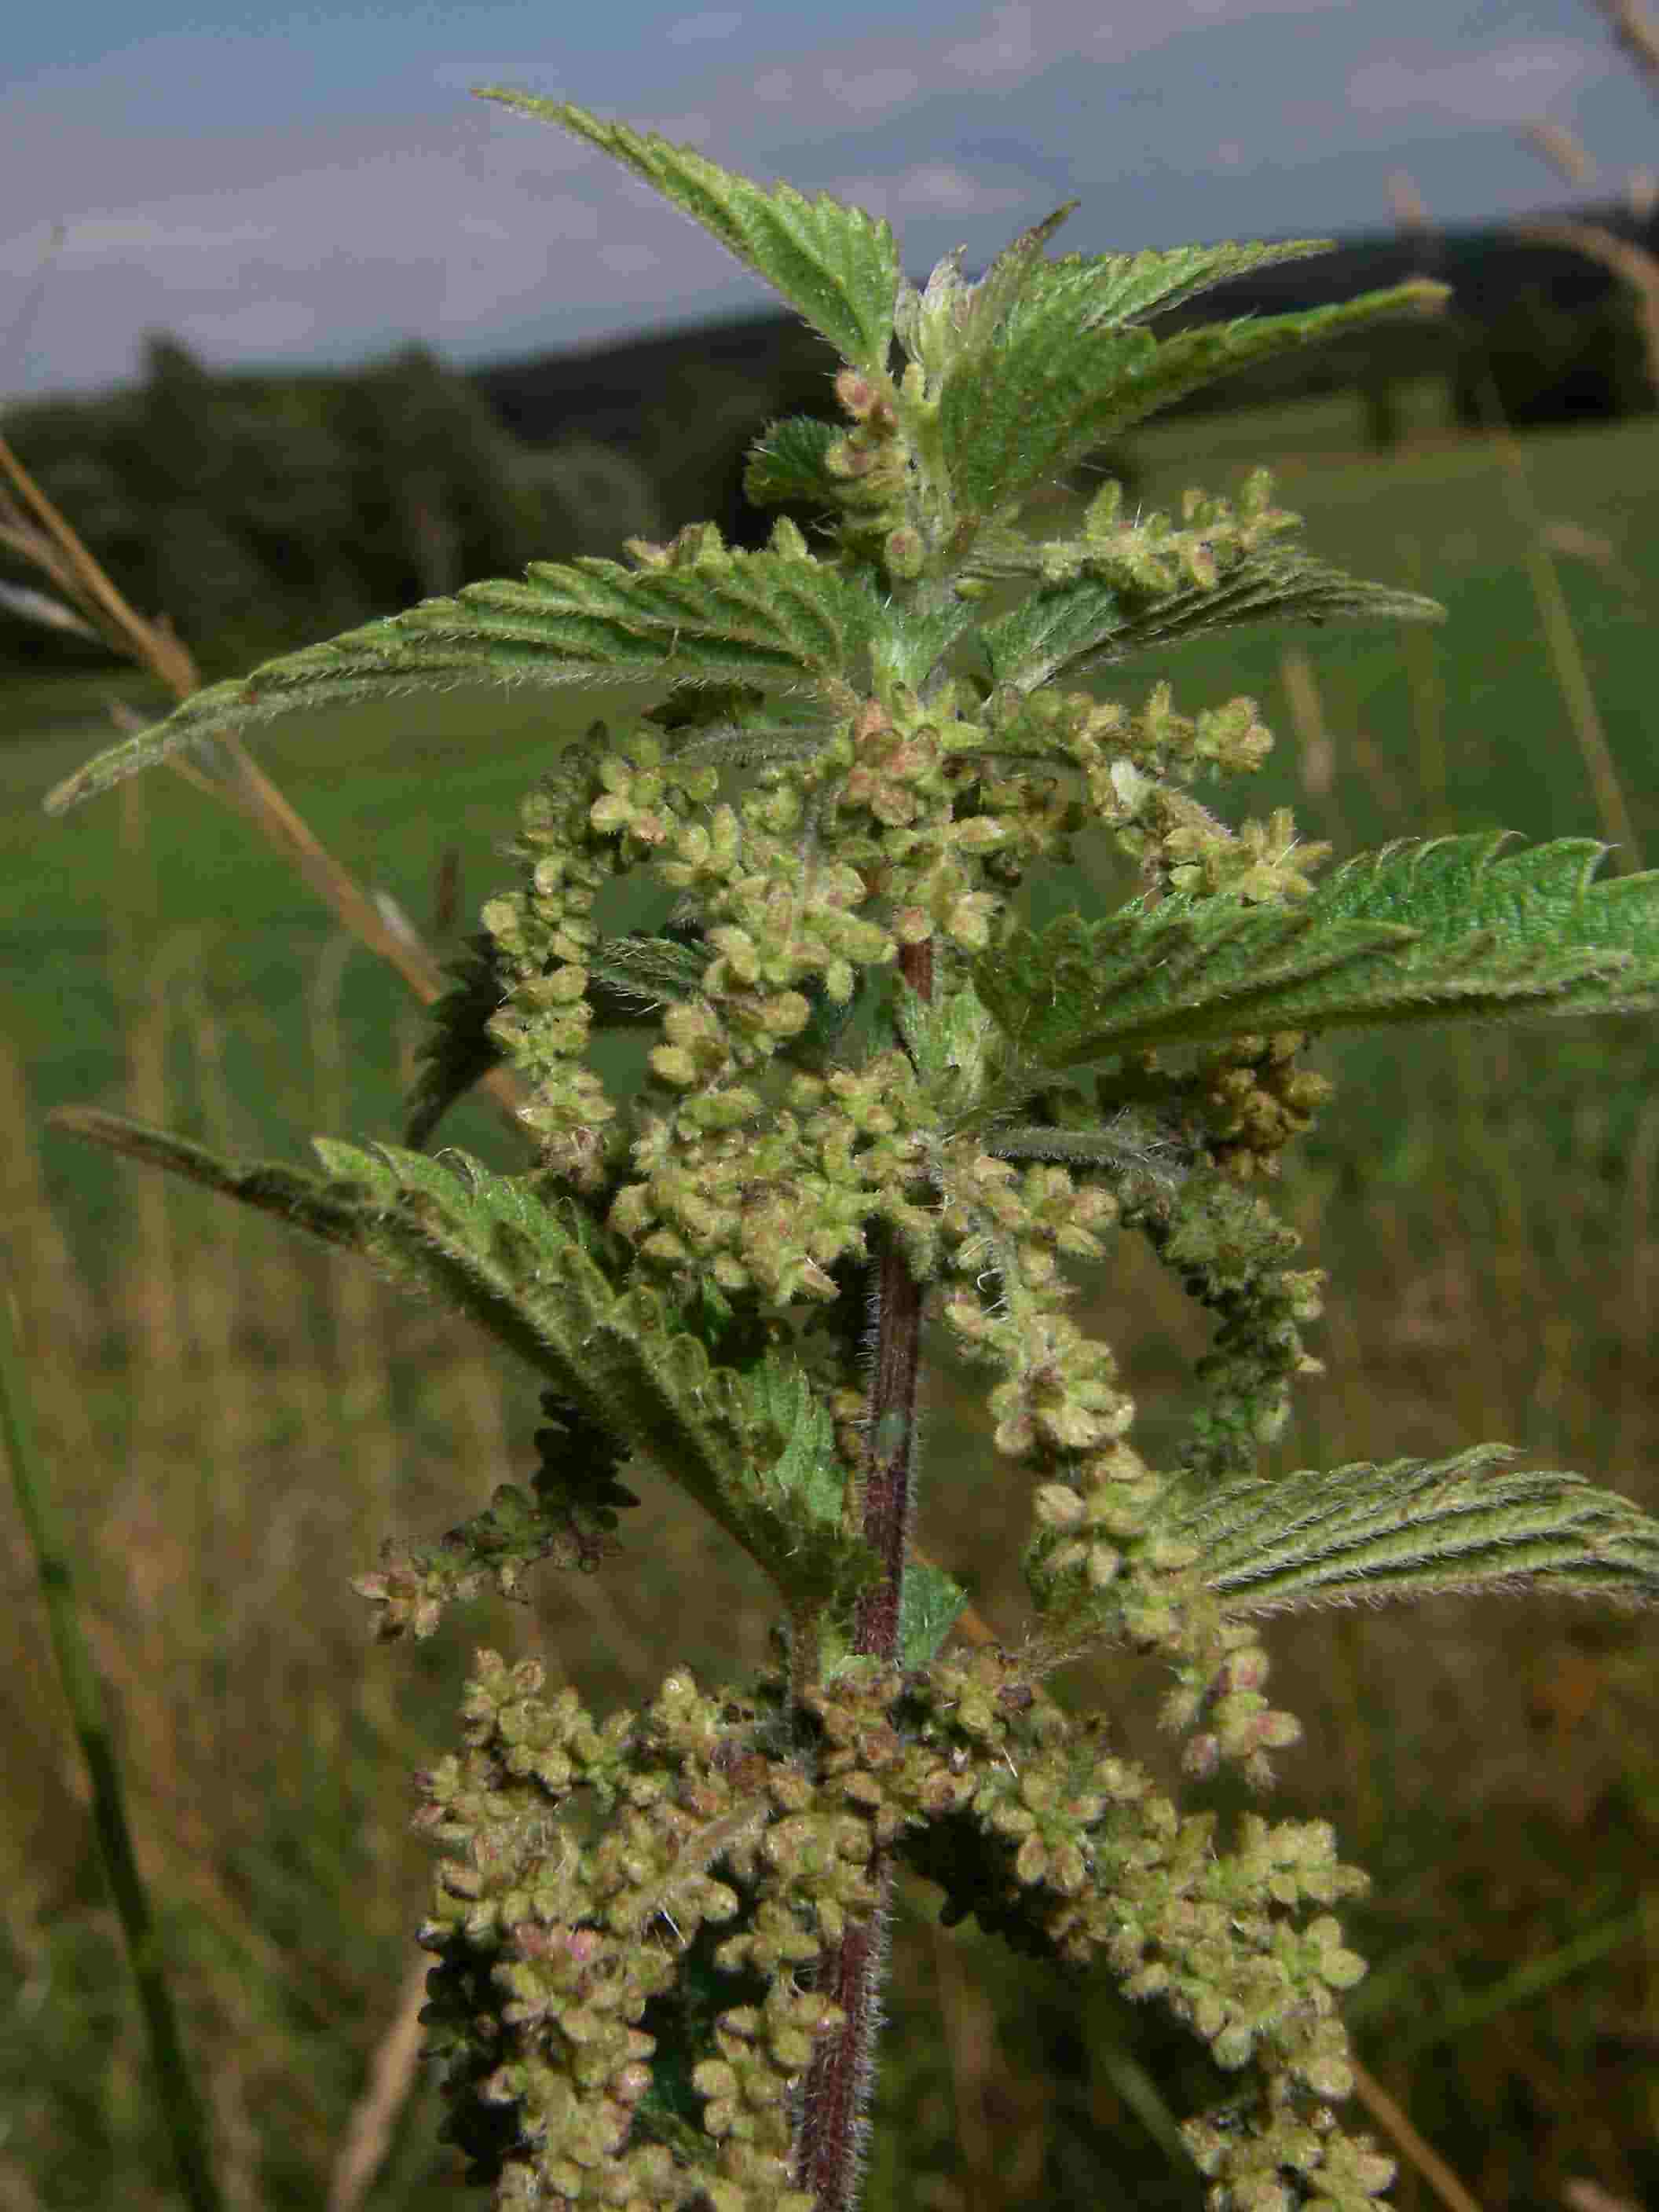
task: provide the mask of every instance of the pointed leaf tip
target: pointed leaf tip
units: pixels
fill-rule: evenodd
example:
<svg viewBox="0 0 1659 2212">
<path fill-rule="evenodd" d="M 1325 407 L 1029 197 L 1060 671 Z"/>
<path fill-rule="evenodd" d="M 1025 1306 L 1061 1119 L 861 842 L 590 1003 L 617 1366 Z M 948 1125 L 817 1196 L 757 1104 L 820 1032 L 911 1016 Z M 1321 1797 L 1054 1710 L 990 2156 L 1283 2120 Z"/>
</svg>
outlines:
<svg viewBox="0 0 1659 2212">
<path fill-rule="evenodd" d="M 1317 249 L 1310 240 L 1281 246 L 1227 246 L 1151 257 L 1105 256 L 1036 264 L 1017 303 L 1006 314 L 1000 343 L 969 353 L 951 373 L 941 403 L 940 431 L 959 496 L 969 512 L 988 515 L 1066 470 L 1139 421 L 1231 374 L 1382 317 L 1437 305 L 1447 289 L 1422 279 L 1314 310 L 1182 328 L 1159 340 L 1140 325 L 1144 318 L 1236 273 Z"/>
<path fill-rule="evenodd" d="M 823 194 L 811 200 L 786 183 L 765 189 L 744 176 L 723 169 L 695 149 L 597 116 L 575 105 L 501 85 L 474 87 L 475 95 L 560 126 L 612 155 L 711 234 L 729 253 L 766 281 L 851 364 L 872 374 L 886 371 L 901 275 L 896 242 L 888 223 Z"/>
<path fill-rule="evenodd" d="M 1396 1022 L 1607 1013 L 1659 1006 L 1659 872 L 1597 884 L 1591 878 L 1605 848 L 1591 840 L 1567 839 L 1504 854 L 1502 832 L 1400 842 L 1349 863 L 1300 903 L 1247 905 L 1232 897 L 1170 897 L 1150 913 L 1122 915 L 1091 926 L 1070 915 L 1041 933 L 1021 929 L 975 973 L 980 997 L 1030 1060 L 1058 1069 L 1160 1043 L 1288 1030 L 1315 1031 Z"/>
<path fill-rule="evenodd" d="M 1659 1522 L 1624 1498 L 1559 1471 L 1503 1472 L 1513 1454 L 1505 1447 L 1483 1444 L 1435 1464 L 1410 1459 L 1298 1472 L 1267 1483 L 1250 1478 L 1173 1500 L 1168 1532 L 1201 1548 L 1208 1581 L 1226 1613 L 1243 1615 L 1340 1603 L 1530 1589 L 1644 1605 L 1659 1602 Z"/>
<path fill-rule="evenodd" d="M 571 688 L 583 685 L 744 682 L 772 690 L 832 686 L 856 655 L 874 618 L 873 602 L 853 583 L 826 565 L 773 553 L 730 550 L 716 544 L 683 560 L 640 569 L 586 556 L 567 564 L 533 562 L 524 579 L 485 580 L 276 659 L 242 677 L 196 692 L 164 720 L 97 756 L 48 796 L 48 810 L 61 813 L 193 741 L 231 734 L 298 711 L 493 683 Z"/>
</svg>

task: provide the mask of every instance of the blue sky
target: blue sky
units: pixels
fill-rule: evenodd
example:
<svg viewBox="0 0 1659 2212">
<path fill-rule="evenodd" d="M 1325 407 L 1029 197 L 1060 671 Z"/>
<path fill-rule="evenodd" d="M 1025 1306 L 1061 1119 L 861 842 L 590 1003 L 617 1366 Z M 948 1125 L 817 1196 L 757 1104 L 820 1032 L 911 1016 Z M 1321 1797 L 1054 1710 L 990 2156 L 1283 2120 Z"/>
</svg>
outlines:
<svg viewBox="0 0 1659 2212">
<path fill-rule="evenodd" d="M 487 0 L 477 6 L 263 7 L 228 0 L 56 0 L 12 24 L 0 111 L 0 392 L 104 385 L 130 374 L 146 330 L 169 328 L 216 366 L 356 361 L 415 337 L 463 363 L 581 344 L 766 305 L 764 289 L 612 163 L 554 129 L 468 98 L 471 83 L 515 82 L 665 133 L 733 167 L 854 199 L 892 221 L 913 276 L 958 244 L 975 270 L 1018 228 L 1077 196 L 1065 247 L 1089 252 L 1219 238 L 1351 234 L 1389 226 L 1391 176 L 1407 173 L 1436 218 L 1454 223 L 1567 204 L 1575 197 L 1518 138 L 1535 118 L 1570 126 L 1599 157 L 1594 196 L 1659 156 L 1659 119 L 1590 0 L 1008 0 L 984 8 L 945 0 L 745 7 L 684 0 Z"/>
</svg>

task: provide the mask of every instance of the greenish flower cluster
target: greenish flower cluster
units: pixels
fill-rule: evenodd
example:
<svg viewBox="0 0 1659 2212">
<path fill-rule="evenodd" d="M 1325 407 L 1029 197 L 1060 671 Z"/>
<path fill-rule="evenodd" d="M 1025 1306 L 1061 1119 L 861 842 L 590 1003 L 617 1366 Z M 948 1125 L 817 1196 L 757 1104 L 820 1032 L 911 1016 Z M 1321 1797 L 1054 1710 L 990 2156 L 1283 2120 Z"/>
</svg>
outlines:
<svg viewBox="0 0 1659 2212">
<path fill-rule="evenodd" d="M 1279 1435 L 1288 1417 L 1292 1382 L 1321 1369 L 1304 1347 L 1300 1331 L 1321 1313 L 1322 1272 L 1288 1266 L 1302 1244 L 1299 1234 L 1278 1219 L 1264 1198 L 1244 1188 L 1219 1168 L 1188 1177 L 1168 1206 L 1148 1209 L 1139 1223 L 1155 1249 L 1194 1300 L 1220 1316 L 1214 1344 L 1195 1370 L 1207 1401 L 1194 1418 L 1188 1459 L 1193 1468 L 1216 1474 L 1255 1468 L 1262 1447 Z"/>
<path fill-rule="evenodd" d="M 441 1960 L 429 1978 L 431 2050 L 447 2058 L 452 2134 L 502 2205 L 554 2203 L 642 2209 L 706 2202 L 722 2212 L 810 2212 L 810 2201 L 789 2185 L 789 2095 L 834 2008 L 793 1984 L 793 1969 L 819 1947 L 810 1917 L 816 1905 L 830 1918 L 872 1900 L 854 1859 L 832 1848 L 802 1870 L 803 1850 L 784 1843 L 781 1855 L 801 1878 L 767 1898 L 763 1855 L 781 1853 L 770 1833 L 792 1792 L 788 1771 L 753 1752 L 725 1710 L 681 1674 L 669 1677 L 647 1713 L 618 1712 L 598 1727 L 569 1691 L 544 1701 L 538 1664 L 510 1668 L 486 1652 L 474 1672 L 465 1711 L 465 1751 L 423 1778 L 420 1824 L 445 1852 L 422 1942 Z M 684 1954 L 705 1928 L 737 1923 L 747 1888 L 773 1905 L 721 1942 L 738 1994 L 754 1982 L 759 2001 L 722 2009 L 695 2076 L 702 2126 L 653 2094 L 649 2008 L 673 1990 Z M 574 1796 L 616 1808 L 596 1844 L 561 1815 Z M 868 1856 L 862 1822 L 848 1824 Z"/>
<path fill-rule="evenodd" d="M 449 2130 L 505 2205 L 549 2202 L 638 2208 L 706 2202 L 718 2212 L 809 2212 L 790 2172 L 791 2100 L 838 2009 L 798 1978 L 848 1927 L 878 1911 L 873 1870 L 883 1850 L 947 1885 L 949 1919 L 973 1912 L 1017 1945 L 1077 1966 L 1104 1956 L 1134 1996 L 1158 1998 L 1194 2028 L 1228 2070 L 1257 2069 L 1255 2100 L 1193 2127 L 1194 2151 L 1241 2204 L 1281 2167 L 1313 2178 L 1322 2195 L 1384 2163 L 1340 2135 L 1324 2103 L 1351 2086 L 1334 1994 L 1364 1972 L 1326 1908 L 1364 1886 L 1337 1861 L 1328 1826 L 1244 1817 L 1228 1851 L 1218 1854 L 1213 1815 L 1180 1816 L 1141 1768 L 1107 1749 L 1098 1721 L 1073 1722 L 1008 1654 L 983 1651 L 907 1673 L 860 1663 L 815 1686 L 788 1719 L 780 1685 L 706 1695 L 683 1673 L 668 1677 L 650 1708 L 596 1724 L 569 1690 L 545 1699 L 542 1668 L 481 1655 L 465 1704 L 465 1751 L 423 1778 L 420 1824 L 445 1853 L 422 1941 L 441 1961 L 429 1978 L 432 2049 L 448 2059 Z M 692 1959 L 711 1991 L 694 2008 L 675 1995 Z M 614 1808 L 597 1835 L 575 1810 L 585 1797 Z"/>
<path fill-rule="evenodd" d="M 921 1158 L 915 1080 L 908 1062 L 895 1054 L 826 1079 L 799 1075 L 763 1133 L 738 1129 L 677 1140 L 666 1116 L 645 1130 L 635 1149 L 634 1164 L 646 1179 L 622 1186 L 611 1212 L 611 1224 L 637 1242 L 642 1255 L 674 1271 L 704 1272 L 726 1291 L 755 1291 L 778 1308 L 801 1297 L 832 1299 L 838 1294 L 830 1269 L 845 1255 L 866 1256 L 867 1228 L 883 1218 L 902 1231 L 930 1226 L 906 1194 Z"/>
<path fill-rule="evenodd" d="M 1110 828 L 1122 852 L 1139 862 L 1149 883 L 1178 892 L 1230 893 L 1258 904 L 1307 896 L 1311 873 L 1330 854 L 1328 844 L 1301 842 L 1288 810 L 1231 828 L 1191 796 L 1189 786 L 1206 773 L 1226 776 L 1252 774 L 1262 766 L 1273 743 L 1253 700 L 1243 696 L 1188 718 L 1176 711 L 1169 684 L 1159 682 L 1139 711 L 1080 692 L 998 693 L 987 709 L 1000 750 L 1061 760 L 1082 772 L 1091 814 Z M 1045 857 L 1068 858 L 1067 849 L 1051 839 L 1038 848 Z"/>
<path fill-rule="evenodd" d="M 905 1844 L 906 1862 L 945 1882 L 948 1920 L 974 1914 L 1016 1948 L 1081 1966 L 1104 1958 L 1133 1997 L 1158 1999 L 1202 2038 L 1222 2068 L 1254 2073 L 1249 2090 L 1184 2131 L 1221 2207 L 1280 2212 L 1310 2197 L 1361 2212 L 1392 2177 L 1392 2162 L 1343 2132 L 1329 2105 L 1350 2094 L 1353 2077 L 1336 1997 L 1365 1971 L 1328 1907 L 1365 1890 L 1365 1876 L 1339 1861 L 1328 1823 L 1269 1822 L 1247 1813 L 1223 1844 L 1213 1814 L 1181 1814 L 1140 1767 L 1103 1749 L 1098 1720 L 1073 1723 L 1001 1654 L 982 1652 L 909 1684 L 899 1712 L 919 1717 L 918 1737 L 978 1780 L 959 1813 Z"/>
<path fill-rule="evenodd" d="M 586 1000 L 586 957 L 598 934 L 592 915 L 598 892 L 616 867 L 614 853 L 592 849 L 584 833 L 586 813 L 593 802 L 593 774 L 568 751 L 559 768 L 545 775 L 521 807 L 520 836 L 513 850 L 526 872 L 523 888 L 489 901 L 481 918 L 495 953 L 494 973 L 505 1000 L 488 1024 L 493 1042 L 533 1086 L 521 1116 L 540 1139 L 547 1163 L 584 1190 L 592 1188 L 599 1176 L 599 1133 L 617 1111 L 597 1074 L 585 1064 L 592 1014 Z"/>
<path fill-rule="evenodd" d="M 1317 1111 L 1333 1093 L 1329 1080 L 1299 1066 L 1297 1055 L 1308 1041 L 1301 1032 L 1290 1031 L 1263 1037 L 1246 1035 L 1205 1066 L 1202 1107 L 1207 1147 L 1218 1167 L 1241 1182 L 1257 1176 L 1277 1176 L 1284 1146 L 1311 1127 Z"/>
<path fill-rule="evenodd" d="M 959 1345 L 970 1357 L 1002 1371 L 989 1399 L 998 1449 L 1039 1467 L 1054 1453 L 1080 1450 L 1121 1433 L 1133 1420 L 1133 1403 L 1115 1382 L 1115 1364 L 1108 1346 L 1089 1336 L 1060 1309 L 1076 1289 L 1060 1272 L 1059 1257 L 1097 1258 L 1103 1249 L 1098 1232 L 1115 1223 L 1119 1205 L 1109 1189 L 1086 1183 L 1079 1188 L 1066 1167 L 1033 1162 L 1023 1171 L 962 1139 L 941 1148 L 939 1163 L 942 1230 L 954 1276 L 969 1279 L 947 1294 L 942 1311 Z"/>
<path fill-rule="evenodd" d="M 1180 521 L 1158 511 L 1125 518 L 1123 484 L 1108 477 L 1085 509 L 1079 537 L 1036 540 L 1019 532 L 984 532 L 975 544 L 971 565 L 975 573 L 989 576 L 1033 575 L 1051 586 L 1082 576 L 1111 586 L 1132 613 L 1167 602 L 1188 588 L 1212 593 L 1255 553 L 1299 532 L 1300 517 L 1273 504 L 1272 472 L 1259 467 L 1247 476 L 1236 501 L 1194 489 L 1183 495 Z"/>
<path fill-rule="evenodd" d="M 379 1569 L 354 1579 L 353 1589 L 374 1606 L 376 1641 L 393 1642 L 408 1634 L 422 1640 L 434 1632 L 448 1604 L 476 1599 L 489 1581 L 505 1598 L 521 1598 L 523 1578 L 532 1566 L 550 1559 L 557 1567 L 590 1571 L 620 1547 L 614 1533 L 620 1512 L 640 1500 L 616 1475 L 621 1453 L 612 1439 L 570 1401 L 549 1390 L 540 1400 L 547 1425 L 534 1433 L 540 1460 L 530 1493 L 512 1484 L 498 1485 L 489 1507 L 447 1533 L 437 1547 L 408 1553 L 388 1540 Z"/>
</svg>

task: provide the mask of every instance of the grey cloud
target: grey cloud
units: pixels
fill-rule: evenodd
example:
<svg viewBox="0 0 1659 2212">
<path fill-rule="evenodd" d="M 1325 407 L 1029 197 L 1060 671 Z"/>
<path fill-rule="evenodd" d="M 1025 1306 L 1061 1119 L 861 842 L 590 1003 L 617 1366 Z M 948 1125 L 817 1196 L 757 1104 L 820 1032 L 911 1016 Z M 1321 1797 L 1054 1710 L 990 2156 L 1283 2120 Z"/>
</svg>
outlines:
<svg viewBox="0 0 1659 2212">
<path fill-rule="evenodd" d="M 1584 41 L 1539 40 L 1508 41 L 1472 52 L 1449 52 L 1426 44 L 1375 56 L 1353 70 L 1346 84 L 1349 102 L 1357 113 L 1387 118 L 1389 123 L 1449 123 L 1455 125 L 1522 125 L 1552 108 L 1565 95 L 1607 73 L 1607 57 Z"/>
<path fill-rule="evenodd" d="M 737 10 L 710 10 L 680 19 L 668 27 L 663 34 L 668 45 L 678 46 L 727 40 L 741 27 L 744 19 Z"/>
<path fill-rule="evenodd" d="M 1644 150 L 1651 126 L 1638 92 L 1617 106 L 1618 62 L 1578 30 L 1582 0 L 1534 0 L 1526 28 L 1492 41 L 1475 0 L 1399 0 L 1389 15 L 1327 0 L 1005 0 L 935 24 L 921 10 L 882 33 L 790 46 L 784 16 L 691 5 L 657 39 L 591 83 L 568 84 L 555 45 L 546 56 L 444 64 L 415 88 L 441 112 L 385 125 L 330 121 L 199 131 L 116 130 L 75 100 L 0 100 L 11 172 L 0 266 L 13 300 L 26 291 L 53 218 L 68 225 L 36 324 L 27 380 L 38 386 L 104 381 L 125 371 L 143 329 L 171 325 L 214 360 L 345 358 L 413 333 L 467 360 L 587 343 L 653 323 L 686 321 L 764 306 L 768 294 L 642 185 L 567 134 L 463 96 L 469 83 L 514 81 L 655 127 L 734 167 L 860 201 L 894 220 L 913 274 L 961 244 L 971 270 L 1064 198 L 1082 198 L 1065 243 L 1079 251 L 1387 224 L 1389 172 L 1409 167 L 1442 220 L 1464 220 L 1547 201 L 1549 182 L 1505 133 L 1582 95 Z M 26 380 L 16 362 L 0 359 L 0 388 Z M 1596 149 L 1614 169 L 1620 145 L 1600 138 Z"/>
</svg>

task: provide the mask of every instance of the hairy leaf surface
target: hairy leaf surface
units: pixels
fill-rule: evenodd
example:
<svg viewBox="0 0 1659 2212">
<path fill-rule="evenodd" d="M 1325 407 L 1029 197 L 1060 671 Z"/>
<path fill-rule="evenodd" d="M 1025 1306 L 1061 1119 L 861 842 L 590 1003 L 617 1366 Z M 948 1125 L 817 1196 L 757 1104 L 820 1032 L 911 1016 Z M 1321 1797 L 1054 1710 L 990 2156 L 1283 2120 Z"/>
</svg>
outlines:
<svg viewBox="0 0 1659 2212">
<path fill-rule="evenodd" d="M 1035 591 L 1008 613 L 984 628 L 982 638 L 994 679 L 1024 691 L 1059 677 L 1076 677 L 1132 659 L 1143 651 L 1248 623 L 1282 620 L 1360 622 L 1443 619 L 1444 609 L 1425 596 L 1357 579 L 1291 549 L 1276 548 L 1249 555 L 1212 586 L 1185 586 L 1149 603 L 1137 604 L 1115 586 L 1087 575 Z"/>
<path fill-rule="evenodd" d="M 815 1394 L 803 1370 L 792 1360 L 770 1352 L 745 1377 L 747 1407 L 753 1424 L 769 1423 L 783 1448 L 759 1464 L 760 1486 L 782 1522 L 794 1531 L 797 1542 L 823 1550 L 829 1586 L 834 1587 L 836 1558 L 842 1551 L 842 1523 L 845 1507 L 845 1479 L 836 1452 L 833 1422 L 825 1406 Z"/>
<path fill-rule="evenodd" d="M 411 1091 L 404 1130 L 405 1143 L 412 1149 L 420 1149 L 452 1106 L 502 1060 L 502 1054 L 488 1026 L 507 996 L 494 940 L 484 932 L 470 938 L 448 968 L 453 987 L 429 1008 L 429 1028 L 419 1052 L 420 1068 Z"/>
<path fill-rule="evenodd" d="M 899 1657 L 905 1668 L 920 1668 L 930 1665 L 969 1601 L 967 1593 L 948 1573 L 931 1563 L 912 1559 L 907 1565 L 902 1593 L 899 1629 Z"/>
<path fill-rule="evenodd" d="M 484 581 L 267 663 L 250 675 L 199 690 L 161 723 L 98 756 L 48 796 L 47 811 L 59 812 L 188 744 L 301 710 L 492 682 L 548 686 L 741 681 L 765 690 L 834 686 L 867 638 L 874 602 L 859 586 L 825 566 L 769 552 L 723 551 L 684 562 L 635 570 L 601 558 L 531 565 L 524 581 Z"/>
<path fill-rule="evenodd" d="M 1040 933 L 1023 928 L 974 972 L 977 991 L 1028 1061 L 1059 1069 L 1154 1044 L 1291 1029 L 1313 1030 L 1414 1020 L 1631 1011 L 1659 1004 L 1659 872 L 1592 883 L 1604 847 L 1591 840 L 1567 839 L 1498 857 L 1503 835 L 1479 834 L 1393 846 L 1350 863 L 1310 898 L 1295 907 L 1250 907 L 1229 898 L 1169 898 L 1157 907 L 1091 925 L 1071 915 Z"/>
<path fill-rule="evenodd" d="M 1556 1472 L 1493 1473 L 1514 1455 L 1506 1447 L 1486 1445 L 1431 1463 L 1410 1459 L 1296 1473 L 1275 1481 L 1240 1480 L 1186 1498 L 1164 1524 L 1171 1536 L 1201 1547 L 1206 1583 L 1234 1615 L 1340 1602 L 1530 1588 L 1650 1603 L 1659 1601 L 1659 1522 L 1617 1494 L 1593 1487 L 1576 1474 Z"/>
<path fill-rule="evenodd" d="M 744 494 L 753 505 L 763 507 L 791 501 L 834 511 L 847 484 L 830 472 L 825 459 L 830 447 L 845 437 L 844 428 L 811 416 L 793 416 L 773 422 L 750 451 L 744 477 Z"/>
<path fill-rule="evenodd" d="M 839 1489 L 833 1515 L 825 1501 L 841 1477 L 830 1421 L 805 1379 L 773 1356 L 750 1375 L 712 1366 L 702 1344 L 648 1288 L 619 1291 L 599 1261 L 600 1234 L 574 1203 L 546 1203 L 524 1179 L 492 1175 L 458 1152 L 434 1158 L 386 1146 L 369 1150 L 331 1139 L 315 1139 L 325 1176 L 278 1164 L 231 1163 L 191 1142 L 93 1109 L 66 1109 L 53 1117 L 58 1126 L 125 1154 L 161 1165 L 376 1262 L 406 1290 L 434 1292 L 552 1381 L 583 1414 L 676 1480 L 794 1596 L 847 1598 L 873 1564 L 866 1546 L 841 1534 Z"/>
<path fill-rule="evenodd" d="M 477 94 L 527 115 L 553 122 L 615 157 L 706 230 L 740 262 L 763 277 L 851 364 L 868 371 L 886 370 L 901 270 L 890 226 L 824 194 L 811 200 L 786 183 L 766 190 L 744 176 L 724 170 L 693 149 L 617 123 L 606 123 L 580 106 L 508 88 L 477 87 Z"/>
<path fill-rule="evenodd" d="M 1177 332 L 1160 342 L 1146 331 L 1109 321 L 1103 328 L 1078 325 L 1079 279 L 1058 264 L 1059 283 L 1035 283 L 998 339 L 958 362 L 945 387 L 939 427 L 957 497 L 968 513 L 989 515 L 1068 468 L 1137 421 L 1236 370 L 1402 310 L 1415 309 L 1444 296 L 1444 288 L 1417 281 L 1344 303 L 1289 315 L 1249 319 Z"/>
<path fill-rule="evenodd" d="M 1073 254 L 1042 264 L 1039 277 L 1022 288 L 1005 319 L 1004 327 L 1012 333 L 1034 314 L 1049 322 L 1069 321 L 1089 330 L 1117 327 L 1170 311 L 1203 292 L 1240 276 L 1330 252 L 1334 242 L 1322 238 L 1267 242 L 1225 242 L 1091 257 Z"/>
</svg>

